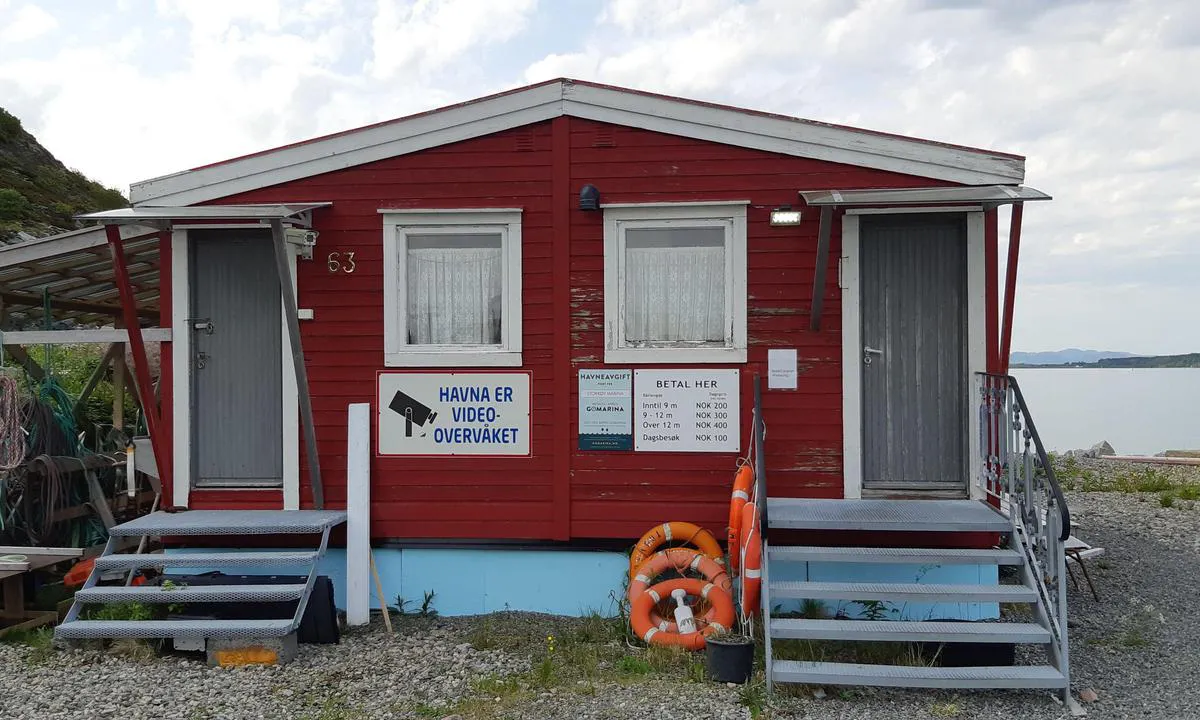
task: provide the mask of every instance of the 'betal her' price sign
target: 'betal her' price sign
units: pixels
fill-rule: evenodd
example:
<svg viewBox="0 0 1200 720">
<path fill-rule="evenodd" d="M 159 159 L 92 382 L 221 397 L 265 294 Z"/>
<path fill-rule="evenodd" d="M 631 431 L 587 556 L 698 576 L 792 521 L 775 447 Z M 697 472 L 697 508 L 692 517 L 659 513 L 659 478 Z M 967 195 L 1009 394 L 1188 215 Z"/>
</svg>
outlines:
<svg viewBox="0 0 1200 720">
<path fill-rule="evenodd" d="M 385 373 L 378 374 L 378 454 L 383 455 L 528 455 L 530 451 L 530 379 L 527 373 Z"/>
<path fill-rule="evenodd" d="M 738 370 L 655 370 L 635 370 L 634 383 L 635 450 L 666 452 L 738 452 L 740 448 L 740 435 L 738 427 L 740 388 Z"/>
</svg>

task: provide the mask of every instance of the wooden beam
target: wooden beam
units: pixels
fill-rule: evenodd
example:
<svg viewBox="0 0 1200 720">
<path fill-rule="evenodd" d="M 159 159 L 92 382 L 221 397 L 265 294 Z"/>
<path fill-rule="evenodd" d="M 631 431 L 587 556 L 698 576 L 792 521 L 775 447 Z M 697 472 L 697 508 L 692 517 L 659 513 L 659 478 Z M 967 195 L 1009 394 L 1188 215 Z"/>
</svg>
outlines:
<svg viewBox="0 0 1200 720">
<path fill-rule="evenodd" d="M 999 282 L 998 259 L 998 211 L 993 208 L 985 211 L 984 215 L 985 253 L 985 309 L 986 315 L 985 328 L 987 351 L 986 365 L 988 373 L 996 373 L 1000 371 L 999 354 Z"/>
<path fill-rule="evenodd" d="M 119 305 L 94 302 L 56 299 L 51 297 L 50 302 L 51 308 L 60 310 L 93 313 L 115 317 L 121 314 L 122 310 Z M 43 307 L 43 301 L 40 296 L 30 293 L 24 293 L 8 291 L 0 291 L 0 297 L 13 306 L 32 307 L 39 308 Z M 139 316 L 150 319 L 157 319 L 158 315 L 157 309 L 139 309 Z"/>
<path fill-rule="evenodd" d="M 14 345 L 4 344 L 4 350 L 5 354 L 12 357 L 34 381 L 41 382 L 45 377 L 45 373 L 43 368 L 34 360 L 29 355 L 20 345 Z"/>
<path fill-rule="evenodd" d="M 123 360 L 123 345 L 114 342 L 108 348 L 100 363 L 87 380 L 75 404 L 73 412 L 76 417 L 82 417 L 84 406 L 97 385 L 103 377 L 108 367 L 116 359 L 119 349 Z"/>
<path fill-rule="evenodd" d="M 0 338 L 6 346 L 12 344 L 23 345 L 105 343 L 120 343 L 131 342 L 131 332 L 125 329 L 75 329 L 71 330 L 25 331 L 0 332 Z M 169 342 L 171 338 L 171 328 L 143 328 L 138 327 L 138 333 L 143 341 Z"/>
<path fill-rule="evenodd" d="M 281 220 L 271 220 L 271 226 L 277 273 L 294 364 L 300 410 L 305 438 L 305 445 L 315 509 L 324 509 L 324 497 L 320 469 L 320 459 L 318 451 L 309 386 L 301 342 L 296 295 L 293 285 L 284 231 Z"/>
<path fill-rule="evenodd" d="M 1023 203 L 1014 203 L 1012 207 L 1006 276 L 1003 318 L 999 354 L 1000 374 L 1008 374 L 1009 365 L 1013 319 L 1021 234 L 1023 214 Z"/>
<path fill-rule="evenodd" d="M 823 307 L 824 291 L 828 270 L 833 206 L 821 206 L 816 262 L 814 273 L 813 290 L 810 320 L 810 331 L 816 331 L 820 330 L 820 323 Z"/>
<path fill-rule="evenodd" d="M 113 262 L 114 274 L 121 298 L 126 331 L 133 355 L 136 383 L 140 397 L 146 400 L 143 404 L 143 410 L 159 470 L 164 483 L 169 483 L 172 476 L 172 459 L 170 453 L 170 444 L 161 431 L 159 410 L 149 399 L 154 398 L 143 334 L 137 315 L 137 307 L 126 266 L 120 227 L 116 225 L 106 225 L 105 230 Z"/>
</svg>

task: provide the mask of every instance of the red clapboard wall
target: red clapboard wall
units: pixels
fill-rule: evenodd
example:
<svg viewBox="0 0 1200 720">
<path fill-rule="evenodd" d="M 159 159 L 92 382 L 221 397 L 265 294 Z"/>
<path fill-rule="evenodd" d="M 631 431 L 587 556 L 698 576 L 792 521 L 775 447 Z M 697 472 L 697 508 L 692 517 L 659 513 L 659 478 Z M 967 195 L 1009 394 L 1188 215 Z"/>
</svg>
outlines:
<svg viewBox="0 0 1200 720">
<path fill-rule="evenodd" d="M 375 401 L 376 373 L 383 369 L 383 272 L 381 208 L 523 207 L 523 361 L 532 378 L 532 455 L 527 458 L 373 458 L 372 535 L 377 538 L 496 539 L 553 540 L 638 537 L 653 524 L 668 520 L 697 521 L 719 533 L 725 525 L 735 454 L 577 452 L 577 369 L 603 366 L 603 213 L 577 210 L 578 189 L 589 182 L 600 188 L 603 202 L 748 200 L 748 364 L 691 366 L 741 369 L 743 448 L 748 447 L 752 375 L 765 372 L 767 348 L 798 348 L 800 374 L 798 391 L 764 391 L 765 419 L 769 427 L 766 465 L 772 496 L 841 497 L 842 489 L 840 292 L 837 283 L 840 223 L 835 221 L 821 330 L 809 331 L 818 213 L 806 210 L 801 226 L 770 227 L 770 209 L 798 202 L 797 190 L 927 186 L 940 183 L 924 178 L 770 153 L 567 117 L 220 199 L 218 203 L 332 201 L 332 207 L 316 211 L 317 260 L 298 263 L 299 307 L 313 309 L 316 319 L 301 323 L 328 507 L 345 504 L 346 405 Z M 279 491 L 240 492 L 193 490 L 192 507 L 281 507 Z M 322 259 L 331 251 L 355 251 L 356 272 L 331 275 Z M 301 471 L 302 503 L 310 506 L 306 468 Z"/>
</svg>

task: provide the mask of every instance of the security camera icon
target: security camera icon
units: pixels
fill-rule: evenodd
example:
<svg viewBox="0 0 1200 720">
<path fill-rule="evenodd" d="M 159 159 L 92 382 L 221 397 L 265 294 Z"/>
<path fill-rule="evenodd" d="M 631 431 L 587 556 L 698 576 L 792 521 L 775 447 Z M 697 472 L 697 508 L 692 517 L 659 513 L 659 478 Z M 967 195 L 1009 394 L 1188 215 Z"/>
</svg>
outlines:
<svg viewBox="0 0 1200 720">
<path fill-rule="evenodd" d="M 419 401 L 398 390 L 389 404 L 389 409 L 405 417 L 405 437 L 413 437 L 413 424 L 423 427 L 434 422 L 437 416 L 436 412 Z"/>
</svg>

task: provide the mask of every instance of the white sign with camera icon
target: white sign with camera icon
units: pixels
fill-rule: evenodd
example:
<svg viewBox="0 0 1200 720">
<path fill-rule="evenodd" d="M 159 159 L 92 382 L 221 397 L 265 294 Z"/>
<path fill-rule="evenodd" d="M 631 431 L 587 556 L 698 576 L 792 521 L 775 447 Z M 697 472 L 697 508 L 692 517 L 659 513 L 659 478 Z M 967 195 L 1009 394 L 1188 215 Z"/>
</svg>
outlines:
<svg viewBox="0 0 1200 720">
<path fill-rule="evenodd" d="M 379 374 L 377 412 L 378 441 L 377 452 L 381 455 L 504 455 L 527 456 L 530 452 L 530 376 L 523 372 L 493 373 L 407 373 L 385 372 Z"/>
</svg>

